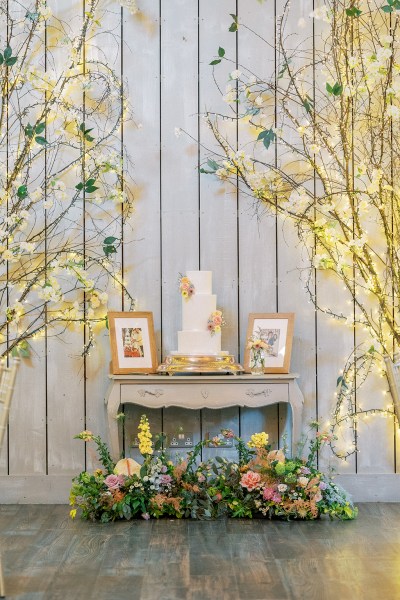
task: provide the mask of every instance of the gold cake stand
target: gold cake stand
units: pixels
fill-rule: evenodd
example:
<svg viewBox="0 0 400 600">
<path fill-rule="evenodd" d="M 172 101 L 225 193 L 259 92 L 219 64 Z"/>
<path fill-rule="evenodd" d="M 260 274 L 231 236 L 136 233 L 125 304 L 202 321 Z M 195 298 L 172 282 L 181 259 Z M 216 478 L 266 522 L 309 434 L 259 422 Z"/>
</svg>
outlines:
<svg viewBox="0 0 400 600">
<path fill-rule="evenodd" d="M 229 354 L 221 355 L 195 355 L 173 354 L 167 356 L 164 362 L 157 369 L 157 373 L 172 375 L 176 373 L 228 373 L 237 374 L 244 371 L 243 367 L 239 364 L 235 362 L 234 356 Z"/>
</svg>

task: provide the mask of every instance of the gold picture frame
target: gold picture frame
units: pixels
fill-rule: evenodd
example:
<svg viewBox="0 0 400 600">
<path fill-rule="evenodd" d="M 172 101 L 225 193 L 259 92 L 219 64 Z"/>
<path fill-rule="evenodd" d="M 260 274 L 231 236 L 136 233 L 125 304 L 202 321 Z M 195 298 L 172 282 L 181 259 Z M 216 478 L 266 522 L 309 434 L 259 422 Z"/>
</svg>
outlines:
<svg viewBox="0 0 400 600">
<path fill-rule="evenodd" d="M 250 372 L 250 351 L 248 347 L 248 341 L 253 337 L 260 338 L 268 344 L 268 350 L 266 353 L 264 367 L 264 373 L 289 373 L 293 338 L 295 313 L 250 313 L 249 317 L 243 364 L 245 372 Z"/>
<path fill-rule="evenodd" d="M 157 365 L 157 358 L 153 316 L 152 312 L 109 312 L 108 316 L 111 350 L 111 368 L 112 374 L 156 373 Z"/>
</svg>

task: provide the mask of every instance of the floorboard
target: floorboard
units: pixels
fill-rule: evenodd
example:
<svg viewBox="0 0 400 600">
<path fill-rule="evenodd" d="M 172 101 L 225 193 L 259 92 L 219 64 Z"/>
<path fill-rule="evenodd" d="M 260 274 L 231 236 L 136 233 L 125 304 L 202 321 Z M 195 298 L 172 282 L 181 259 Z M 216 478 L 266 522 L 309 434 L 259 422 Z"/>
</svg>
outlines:
<svg viewBox="0 0 400 600">
<path fill-rule="evenodd" d="M 400 504 L 383 504 L 361 504 L 359 518 L 353 522 L 334 522 L 324 519 L 313 522 L 290 522 L 251 520 L 225 520 L 210 522 L 175 520 L 135 521 L 103 525 L 68 519 L 69 507 L 60 505 L 0 505 L 0 539 L 7 598 L 19 600 L 306 600 L 400 600 Z"/>
</svg>

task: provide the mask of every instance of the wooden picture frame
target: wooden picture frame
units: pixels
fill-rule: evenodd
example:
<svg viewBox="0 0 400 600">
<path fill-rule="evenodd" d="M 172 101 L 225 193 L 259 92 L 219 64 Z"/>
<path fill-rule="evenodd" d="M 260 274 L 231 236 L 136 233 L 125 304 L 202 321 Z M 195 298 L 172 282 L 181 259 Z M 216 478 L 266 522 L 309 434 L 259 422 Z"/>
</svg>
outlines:
<svg viewBox="0 0 400 600">
<path fill-rule="evenodd" d="M 264 368 L 264 373 L 289 373 L 294 327 L 295 313 L 250 313 L 249 317 L 247 334 L 244 357 L 244 368 L 245 372 L 250 372 L 250 351 L 248 347 L 248 342 L 253 336 L 261 339 L 267 343 L 270 348 L 266 353 Z"/>
<path fill-rule="evenodd" d="M 108 315 L 111 349 L 111 369 L 113 374 L 155 373 L 157 367 L 157 359 L 154 329 L 153 316 L 152 312 L 110 312 Z"/>
</svg>

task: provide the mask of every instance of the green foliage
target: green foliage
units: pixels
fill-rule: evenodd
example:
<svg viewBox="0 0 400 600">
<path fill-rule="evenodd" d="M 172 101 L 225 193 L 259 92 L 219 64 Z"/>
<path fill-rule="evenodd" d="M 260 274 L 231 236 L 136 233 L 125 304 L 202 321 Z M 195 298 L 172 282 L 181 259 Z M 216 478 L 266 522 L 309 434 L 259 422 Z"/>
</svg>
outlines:
<svg viewBox="0 0 400 600">
<path fill-rule="evenodd" d="M 14 347 L 11 353 L 12 356 L 15 357 L 26 358 L 30 358 L 31 354 L 30 347 L 27 341 L 26 340 L 22 340 L 18 345 Z"/>
<path fill-rule="evenodd" d="M 343 86 L 336 82 L 333 86 L 327 83 L 326 85 L 326 89 L 328 92 L 328 93 L 333 95 L 336 97 L 340 96 L 342 94 L 343 90 Z"/>
<path fill-rule="evenodd" d="M 8 67 L 9 67 L 13 66 L 16 62 L 17 61 L 17 57 L 13 57 L 12 54 L 12 50 L 10 46 L 7 46 L 3 53 L 0 52 L 0 67 L 3 63 L 4 64 Z"/>
<path fill-rule="evenodd" d="M 92 193 L 98 189 L 94 184 L 96 180 L 92 178 L 90 179 L 89 179 L 85 182 L 81 182 L 74 187 L 79 191 L 83 191 L 82 190 L 87 194 L 88 194 Z"/>
<path fill-rule="evenodd" d="M 114 243 L 119 239 L 113 236 L 109 236 L 104 239 L 103 244 L 103 251 L 106 256 L 109 256 L 117 252 L 117 247 Z"/>
<path fill-rule="evenodd" d="M 362 11 L 358 8 L 354 6 L 346 9 L 346 14 L 351 17 L 359 17 L 362 13 Z"/>
<path fill-rule="evenodd" d="M 384 12 L 387 13 L 392 13 L 392 12 L 400 10 L 400 0 L 387 0 L 387 4 L 381 7 Z"/>
<path fill-rule="evenodd" d="M 215 161 L 211 159 L 208 159 L 207 162 L 208 167 L 209 165 L 209 169 L 208 170 L 203 168 L 204 167 L 199 168 L 199 172 L 205 174 L 214 174 L 220 167 L 220 165 Z"/>
<path fill-rule="evenodd" d="M 94 141 L 94 137 L 93 137 L 90 135 L 89 135 L 92 130 L 93 132 L 93 128 L 86 129 L 85 127 L 85 123 L 83 123 L 79 126 L 79 130 L 85 140 L 89 142 L 93 142 Z"/>
<path fill-rule="evenodd" d="M 238 29 L 238 19 L 237 15 L 233 14 L 230 14 L 233 20 L 233 23 L 230 25 L 229 30 L 231 32 L 236 32 Z"/>
<path fill-rule="evenodd" d="M 257 140 L 262 140 L 263 144 L 267 150 L 269 148 L 271 143 L 276 139 L 276 135 L 272 128 L 268 129 L 270 130 L 265 130 L 259 133 Z"/>
</svg>

